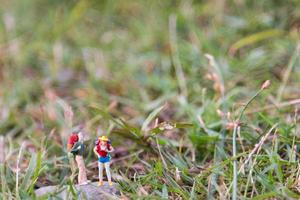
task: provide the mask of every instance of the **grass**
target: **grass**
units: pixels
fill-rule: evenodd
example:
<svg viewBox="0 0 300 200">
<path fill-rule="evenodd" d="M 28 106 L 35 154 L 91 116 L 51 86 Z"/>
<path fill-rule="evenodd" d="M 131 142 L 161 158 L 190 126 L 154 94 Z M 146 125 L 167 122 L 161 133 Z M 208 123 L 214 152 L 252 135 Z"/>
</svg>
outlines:
<svg viewBox="0 0 300 200">
<path fill-rule="evenodd" d="M 73 127 L 84 123 L 87 149 L 85 160 L 90 180 L 97 181 L 97 164 L 92 149 L 95 138 L 101 134 L 108 134 L 116 151 L 113 155 L 112 172 L 123 197 L 133 199 L 299 199 L 299 136 L 298 131 L 299 77 L 299 34 L 300 6 L 297 0 L 225 1 L 123 1 L 47 1 L 26 0 L 22 1 L 3 1 L 0 6 L 0 154 L 0 199 L 35 199 L 34 190 L 43 186 L 54 185 L 66 186 L 70 192 L 69 198 L 76 198 L 74 187 L 77 172 L 70 169 L 66 148 L 67 138 Z M 260 89 L 265 80 L 270 80 L 272 84 L 268 89 Z"/>
</svg>

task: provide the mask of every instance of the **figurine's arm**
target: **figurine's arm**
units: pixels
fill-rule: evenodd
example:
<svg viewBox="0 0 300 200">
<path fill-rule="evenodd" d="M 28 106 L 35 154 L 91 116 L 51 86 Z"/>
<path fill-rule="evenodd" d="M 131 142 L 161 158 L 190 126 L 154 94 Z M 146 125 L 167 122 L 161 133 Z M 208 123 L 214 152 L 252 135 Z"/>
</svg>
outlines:
<svg viewBox="0 0 300 200">
<path fill-rule="evenodd" d="M 68 143 L 67 146 L 67 150 L 70 151 L 71 150 L 73 145 Z"/>
<path fill-rule="evenodd" d="M 109 153 L 114 151 L 114 149 L 111 145 L 109 150 L 107 150 L 108 153 L 109 151 Z"/>
<path fill-rule="evenodd" d="M 99 157 L 100 156 L 97 151 L 97 146 L 95 146 L 93 150 L 95 154 Z"/>
</svg>

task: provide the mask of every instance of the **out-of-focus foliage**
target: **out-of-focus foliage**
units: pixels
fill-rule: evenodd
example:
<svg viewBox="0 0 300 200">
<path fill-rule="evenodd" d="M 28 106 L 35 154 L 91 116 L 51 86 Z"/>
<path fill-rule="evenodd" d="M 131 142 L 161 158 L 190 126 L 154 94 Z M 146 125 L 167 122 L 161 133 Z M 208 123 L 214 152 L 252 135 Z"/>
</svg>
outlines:
<svg viewBox="0 0 300 200">
<path fill-rule="evenodd" d="M 238 182 L 238 197 L 263 199 L 268 197 L 289 198 L 299 198 L 297 143 L 299 139 L 297 127 L 297 105 L 299 101 L 299 53 L 300 1 L 294 0 L 230 0 L 189 0 L 141 1 L 117 0 L 113 1 L 81 0 L 43 0 L 1 0 L 0 5 L 0 135 L 0 167 L 1 181 L 0 194 L 4 199 L 34 197 L 34 188 L 57 184 L 73 184 L 76 180 L 70 169 L 65 147 L 68 135 L 74 126 L 84 123 L 87 148 L 86 159 L 89 180 L 97 180 L 97 165 L 91 149 L 95 138 L 101 134 L 109 134 L 116 149 L 112 166 L 115 178 L 123 195 L 134 199 L 140 197 L 197 199 L 231 197 L 233 176 L 232 161 L 237 159 L 239 171 Z M 273 84 L 252 102 L 241 121 L 242 127 L 237 139 L 237 158 L 232 158 L 232 134 L 231 125 L 246 101 L 250 99 L 268 78 Z M 277 128 L 263 143 L 259 152 L 250 153 L 272 126 L 277 123 Z"/>
</svg>

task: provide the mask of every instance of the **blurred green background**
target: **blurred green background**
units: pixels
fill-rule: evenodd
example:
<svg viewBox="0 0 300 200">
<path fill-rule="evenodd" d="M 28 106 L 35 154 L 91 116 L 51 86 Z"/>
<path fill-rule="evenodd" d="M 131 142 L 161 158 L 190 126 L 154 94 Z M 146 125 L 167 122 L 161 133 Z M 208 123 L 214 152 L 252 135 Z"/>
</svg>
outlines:
<svg viewBox="0 0 300 200">
<path fill-rule="evenodd" d="M 228 126 L 246 103 L 259 89 L 265 80 L 271 80 L 272 86 L 252 102 L 243 118 L 241 131 L 238 137 L 238 166 L 241 167 L 254 147 L 276 122 L 277 131 L 272 138 L 267 140 L 254 161 L 247 164 L 246 173 L 239 174 L 238 194 L 239 198 L 298 198 L 297 174 L 298 170 L 297 131 L 297 105 L 300 94 L 299 85 L 300 72 L 299 55 L 300 1 L 296 0 L 193 0 L 136 1 L 122 0 L 105 1 L 87 0 L 45 0 L 0 0 L 0 110 L 1 178 L 1 194 L 4 199 L 34 198 L 33 189 L 49 185 L 77 183 L 73 176 L 69 177 L 70 171 L 65 146 L 68 135 L 74 126 L 84 123 L 88 148 L 86 159 L 89 179 L 97 181 L 97 166 L 91 149 L 95 138 L 101 134 L 109 134 L 116 149 L 112 166 L 115 179 L 124 198 L 181 199 L 230 198 L 232 186 L 232 130 Z"/>
</svg>

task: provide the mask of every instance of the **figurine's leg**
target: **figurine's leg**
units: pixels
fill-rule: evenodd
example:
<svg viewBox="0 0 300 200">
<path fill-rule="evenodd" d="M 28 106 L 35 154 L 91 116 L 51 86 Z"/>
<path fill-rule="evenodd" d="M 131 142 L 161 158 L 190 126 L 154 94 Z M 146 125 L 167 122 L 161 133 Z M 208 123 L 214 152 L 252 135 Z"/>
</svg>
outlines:
<svg viewBox="0 0 300 200">
<path fill-rule="evenodd" d="M 98 162 L 99 176 L 99 186 L 103 185 L 103 163 L 99 162 Z"/>
<path fill-rule="evenodd" d="M 82 156 L 76 155 L 76 157 L 75 158 L 79 169 L 78 180 L 78 184 L 86 184 L 87 182 L 86 170 L 83 158 Z"/>
<path fill-rule="evenodd" d="M 110 162 L 106 162 L 105 164 L 105 168 L 107 177 L 109 184 L 110 185 L 112 185 L 111 177 L 110 168 Z"/>
</svg>

